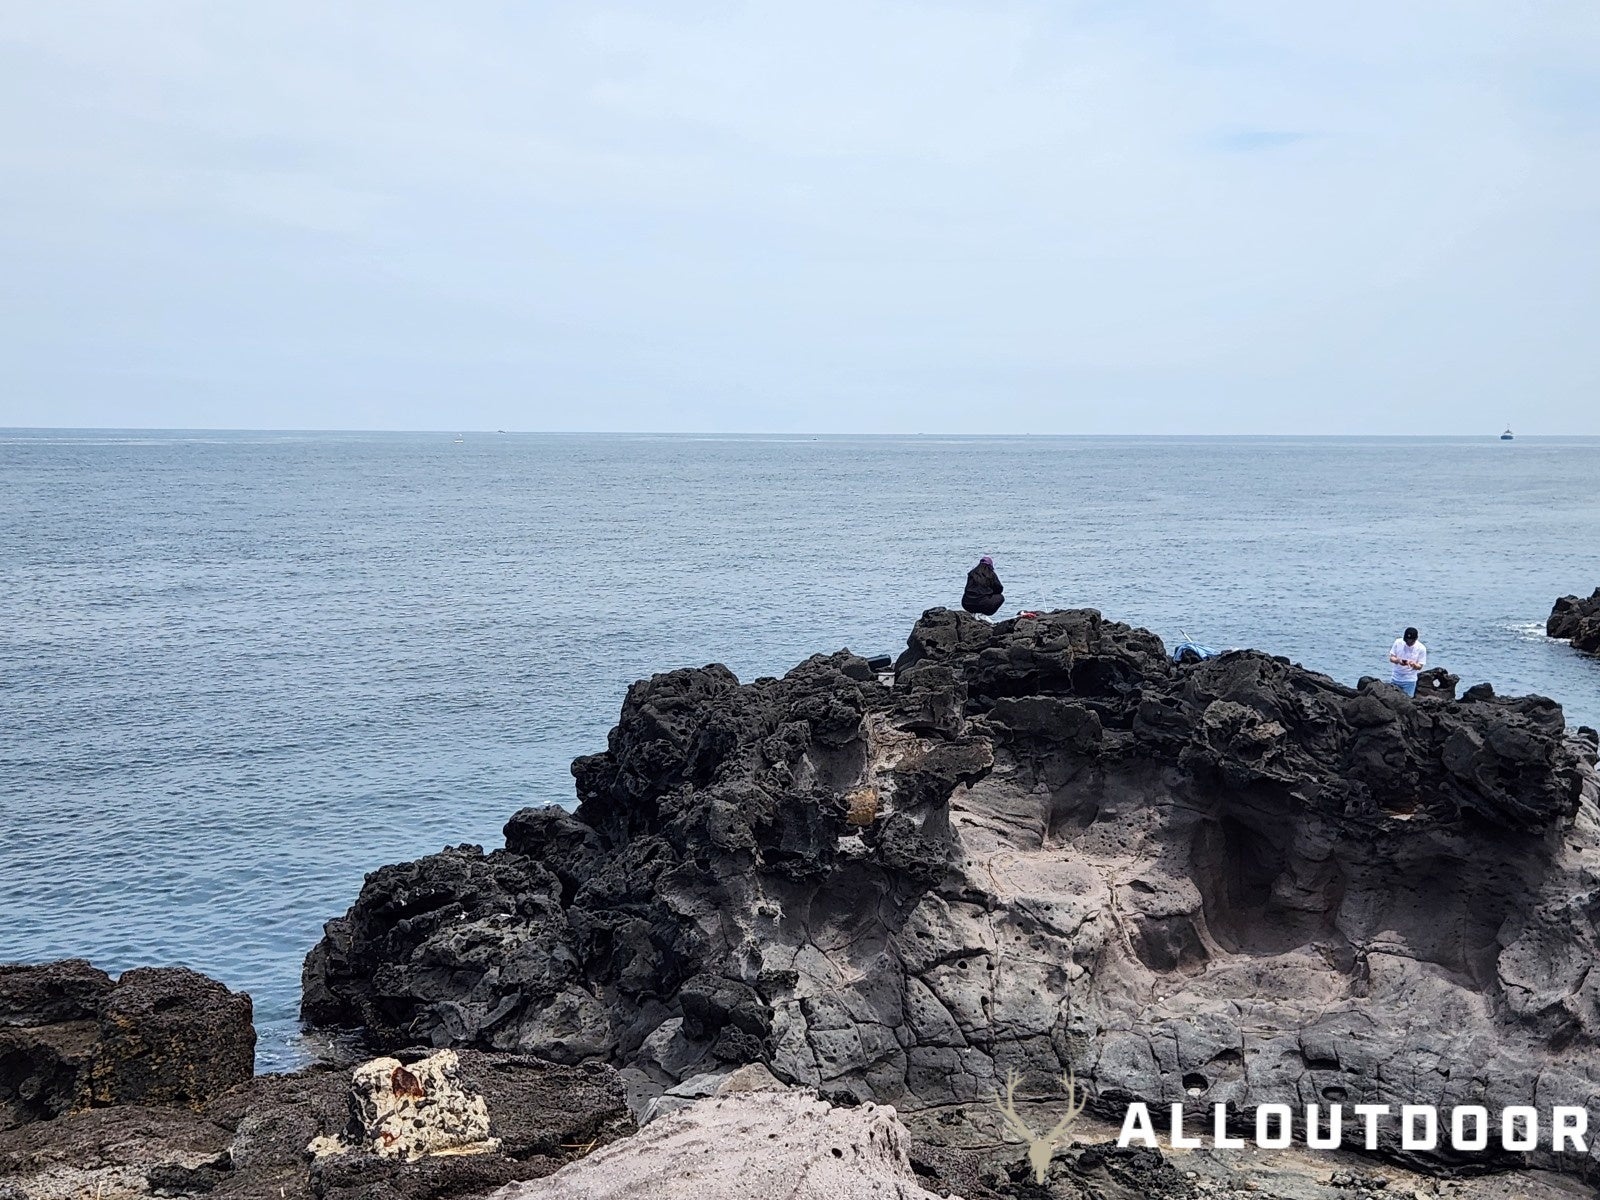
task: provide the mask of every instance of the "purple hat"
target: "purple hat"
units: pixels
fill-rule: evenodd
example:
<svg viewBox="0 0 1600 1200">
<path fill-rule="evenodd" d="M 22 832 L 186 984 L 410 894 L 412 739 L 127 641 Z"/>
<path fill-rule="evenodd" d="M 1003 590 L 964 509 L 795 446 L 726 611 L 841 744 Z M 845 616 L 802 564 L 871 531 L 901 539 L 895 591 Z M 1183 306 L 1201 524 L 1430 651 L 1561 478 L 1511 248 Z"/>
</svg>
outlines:
<svg viewBox="0 0 1600 1200">
<path fill-rule="evenodd" d="M 980 562 L 983 565 L 993 566 L 993 560 L 991 556 L 986 555 L 981 557 Z"/>
</svg>

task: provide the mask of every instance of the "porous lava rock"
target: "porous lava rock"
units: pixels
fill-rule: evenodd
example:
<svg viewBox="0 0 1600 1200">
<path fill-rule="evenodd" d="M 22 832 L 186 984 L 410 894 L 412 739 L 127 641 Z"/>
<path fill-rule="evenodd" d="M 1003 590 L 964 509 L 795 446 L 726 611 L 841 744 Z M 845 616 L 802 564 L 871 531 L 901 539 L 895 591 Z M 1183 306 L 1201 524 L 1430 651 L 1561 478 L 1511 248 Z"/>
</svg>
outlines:
<svg viewBox="0 0 1600 1200">
<path fill-rule="evenodd" d="M 318 1023 L 360 1026 L 376 1046 L 468 1046 L 568 1062 L 595 1058 L 619 1065 L 637 1104 L 692 1077 L 755 1062 L 836 1102 L 892 1104 L 919 1134 L 956 1116 L 977 1123 L 1009 1070 L 1038 1098 L 1069 1065 L 1108 1115 L 1132 1100 L 1251 1111 L 1264 1103 L 1586 1106 L 1600 1131 L 1600 972 L 1596 972 L 1600 827 L 1593 745 L 1570 735 L 1555 701 L 1438 685 L 1412 698 L 1374 680 L 1353 687 L 1255 650 L 1175 666 L 1156 635 L 1077 609 L 993 623 L 936 608 L 918 620 L 889 685 L 850 652 L 813 657 L 783 677 L 742 684 L 722 666 L 662 673 L 631 687 L 605 751 L 576 761 L 577 809 L 525 809 L 508 822 L 504 849 L 465 847 L 375 872 L 305 963 L 305 1015 Z M 1442 1157 L 1403 1150 L 1386 1131 L 1382 1149 L 1439 1168 Z"/>
<path fill-rule="evenodd" d="M 0 1196 L 6 1200 L 128 1200 L 154 1193 L 168 1196 L 212 1196 L 229 1200 L 448 1200 L 457 1196 L 478 1196 L 513 1180 L 532 1180 L 635 1130 L 616 1069 L 601 1063 L 566 1066 L 514 1055 L 461 1051 L 447 1072 L 436 1055 L 405 1051 L 380 1067 L 394 1092 L 395 1066 L 464 1100 L 471 1120 L 440 1123 L 419 1106 L 425 1128 L 410 1131 L 382 1153 L 374 1144 L 386 1129 L 372 1102 L 375 1089 L 353 1076 L 372 1075 L 371 1063 L 355 1070 L 319 1065 L 286 1075 L 255 1076 L 195 1110 L 127 1104 L 75 1112 L 0 1132 Z M 449 1126 L 470 1136 L 431 1140 L 432 1154 L 393 1153 L 421 1147 L 411 1133 L 450 1132 Z M 314 1144 L 338 1151 L 317 1157 L 307 1149 Z M 479 1106 L 487 1119 L 487 1137 L 477 1119 Z"/>
<path fill-rule="evenodd" d="M 124 1104 L 197 1108 L 253 1075 L 255 1041 L 251 998 L 187 968 L 141 968 L 126 971 L 116 980 L 81 959 L 42 964 L 0 966 L 0 1128 L 9 1128 L 87 1108 Z"/>
<path fill-rule="evenodd" d="M 1596 589 L 1587 599 L 1572 595 L 1558 598 L 1547 621 L 1546 634 L 1552 638 L 1568 640 L 1573 648 L 1585 653 L 1600 655 L 1600 587 Z"/>
</svg>

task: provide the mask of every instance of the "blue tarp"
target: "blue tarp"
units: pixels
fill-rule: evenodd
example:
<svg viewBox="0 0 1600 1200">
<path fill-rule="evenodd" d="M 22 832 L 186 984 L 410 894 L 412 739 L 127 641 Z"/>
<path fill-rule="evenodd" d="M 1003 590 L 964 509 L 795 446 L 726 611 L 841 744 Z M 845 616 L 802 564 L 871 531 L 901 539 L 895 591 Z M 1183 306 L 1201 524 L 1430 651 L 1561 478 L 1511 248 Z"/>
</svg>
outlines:
<svg viewBox="0 0 1600 1200">
<path fill-rule="evenodd" d="M 1175 644 L 1170 653 L 1171 660 L 1175 663 L 1180 662 L 1185 651 L 1191 651 L 1198 655 L 1202 660 L 1218 657 L 1223 651 L 1185 639 Z"/>
</svg>

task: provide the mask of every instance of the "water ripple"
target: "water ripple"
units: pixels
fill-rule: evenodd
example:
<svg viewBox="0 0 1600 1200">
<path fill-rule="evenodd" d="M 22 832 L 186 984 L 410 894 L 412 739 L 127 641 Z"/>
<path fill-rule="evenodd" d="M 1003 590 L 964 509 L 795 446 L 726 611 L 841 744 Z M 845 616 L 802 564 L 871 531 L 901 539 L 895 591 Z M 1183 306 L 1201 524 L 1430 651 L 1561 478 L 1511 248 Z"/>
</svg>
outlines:
<svg viewBox="0 0 1600 1200">
<path fill-rule="evenodd" d="M 0 448 L 0 960 L 85 955 L 112 971 L 143 963 L 187 963 L 255 996 L 264 1069 L 303 1057 L 295 1020 L 300 962 L 327 918 L 345 910 L 368 870 L 464 841 L 496 845 L 503 820 L 522 804 L 572 801 L 569 760 L 602 747 L 629 681 L 672 666 L 722 660 L 744 678 L 779 673 L 815 650 L 895 651 L 922 609 L 954 600 L 971 561 L 993 552 L 1015 608 L 1089 604 L 1172 637 L 1180 626 L 1209 644 L 1262 646 L 1348 680 L 1377 672 L 1399 627 L 1421 626 L 1433 662 L 1506 691 L 1539 690 L 1562 700 L 1571 719 L 1600 725 L 1600 665 L 1542 637 L 1552 598 L 1599 584 L 1600 442 L 1044 439 L 690 439 L 413 435 L 39 434 L 5 431 Z"/>
</svg>

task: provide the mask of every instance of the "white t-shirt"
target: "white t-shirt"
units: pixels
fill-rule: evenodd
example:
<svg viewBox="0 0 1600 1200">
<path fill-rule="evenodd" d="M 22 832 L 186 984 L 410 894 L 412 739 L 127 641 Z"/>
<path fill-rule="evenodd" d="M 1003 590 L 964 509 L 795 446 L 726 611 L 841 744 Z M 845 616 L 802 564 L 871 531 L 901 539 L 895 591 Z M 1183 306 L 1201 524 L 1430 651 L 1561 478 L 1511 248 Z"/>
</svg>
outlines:
<svg viewBox="0 0 1600 1200">
<path fill-rule="evenodd" d="M 1392 673 L 1391 677 L 1394 682 L 1407 682 L 1416 680 L 1420 670 L 1426 665 L 1426 646 L 1419 640 L 1408 647 L 1403 638 L 1398 638 L 1391 648 L 1391 656 L 1407 660 L 1410 665 L 1398 663 L 1392 664 Z"/>
</svg>

